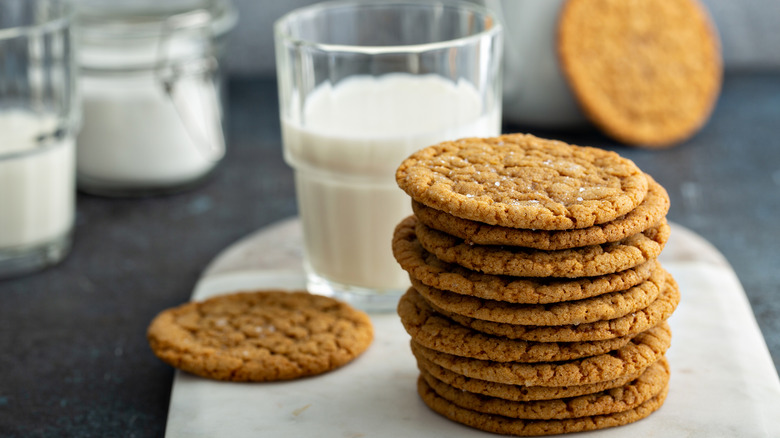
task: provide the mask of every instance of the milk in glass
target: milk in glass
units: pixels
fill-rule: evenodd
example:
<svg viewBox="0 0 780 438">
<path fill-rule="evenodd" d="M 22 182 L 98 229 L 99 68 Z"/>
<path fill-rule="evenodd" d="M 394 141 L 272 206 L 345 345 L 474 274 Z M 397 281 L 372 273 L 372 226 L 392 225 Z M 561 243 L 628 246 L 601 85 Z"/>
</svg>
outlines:
<svg viewBox="0 0 780 438">
<path fill-rule="evenodd" d="M 31 112 L 20 110 L 0 111 L 0 208 L 0 249 L 20 249 L 44 244 L 65 236 L 69 231 L 73 222 L 75 197 L 74 142 L 71 137 L 41 142 L 39 136 L 43 133 L 50 133 L 56 130 L 56 118 L 39 116 Z"/>
<path fill-rule="evenodd" d="M 496 108 L 484 109 L 477 88 L 464 80 L 456 82 L 440 76 L 393 73 L 380 76 L 353 76 L 332 86 L 329 82 L 319 86 L 307 96 L 302 108 L 293 108 L 291 117 L 281 119 L 286 161 L 295 168 L 296 189 L 305 242 L 305 262 L 309 271 L 331 282 L 377 290 L 398 291 L 409 286 L 408 276 L 399 266 L 392 254 L 391 243 L 394 227 L 411 212 L 411 200 L 395 183 L 395 170 L 405 158 L 418 149 L 444 141 L 470 136 L 495 136 L 500 132 L 500 110 Z M 293 98 L 293 105 L 302 105 Z"/>
</svg>

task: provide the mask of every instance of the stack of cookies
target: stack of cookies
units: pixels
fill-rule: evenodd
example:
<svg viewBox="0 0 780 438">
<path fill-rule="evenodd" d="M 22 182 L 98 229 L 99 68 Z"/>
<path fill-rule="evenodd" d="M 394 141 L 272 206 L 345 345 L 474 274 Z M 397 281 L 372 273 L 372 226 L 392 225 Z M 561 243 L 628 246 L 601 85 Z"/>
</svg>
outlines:
<svg viewBox="0 0 780 438">
<path fill-rule="evenodd" d="M 409 273 L 413 285 L 400 300 L 398 310 L 420 370 L 418 393 L 430 408 L 449 419 L 486 431 L 517 435 L 545 435 L 606 428 L 641 420 L 661 406 L 667 393 L 669 367 L 664 355 L 672 336 L 666 321 L 680 301 L 676 282 L 656 261 L 671 231 L 665 219 L 670 204 L 666 191 L 632 162 L 612 152 L 517 134 L 485 139 L 464 139 L 424 148 L 405 160 L 396 173 L 398 185 L 412 197 L 414 215 L 403 220 L 394 231 L 393 250 L 398 263 Z"/>
</svg>

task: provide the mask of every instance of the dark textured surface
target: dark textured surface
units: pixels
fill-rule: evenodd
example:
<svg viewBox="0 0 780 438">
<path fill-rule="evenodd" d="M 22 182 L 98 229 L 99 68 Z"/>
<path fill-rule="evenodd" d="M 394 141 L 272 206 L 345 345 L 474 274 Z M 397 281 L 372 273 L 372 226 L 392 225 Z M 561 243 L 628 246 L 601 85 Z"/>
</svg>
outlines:
<svg viewBox="0 0 780 438">
<path fill-rule="evenodd" d="M 173 371 L 153 356 L 143 334 L 156 312 L 187 300 L 200 271 L 219 251 L 251 231 L 296 213 L 292 173 L 282 161 L 275 80 L 232 80 L 231 84 L 230 153 L 209 182 L 184 194 L 146 199 L 109 199 L 79 195 L 74 249 L 64 263 L 52 269 L 18 279 L 0 281 L 0 437 L 163 437 Z M 668 189 L 672 202 L 669 218 L 696 231 L 719 248 L 735 269 L 747 293 L 777 366 L 780 362 L 780 182 L 780 74 L 729 76 L 711 122 L 693 139 L 670 150 L 654 151 L 619 147 L 594 130 L 555 132 L 506 125 L 505 132 L 526 131 L 575 143 L 610 148 L 630 158 Z"/>
</svg>

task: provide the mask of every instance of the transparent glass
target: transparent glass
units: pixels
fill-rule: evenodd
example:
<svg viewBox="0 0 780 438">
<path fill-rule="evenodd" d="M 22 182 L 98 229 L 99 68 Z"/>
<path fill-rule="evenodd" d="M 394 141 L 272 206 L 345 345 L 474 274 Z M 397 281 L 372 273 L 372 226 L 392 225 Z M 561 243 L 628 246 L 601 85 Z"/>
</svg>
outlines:
<svg viewBox="0 0 780 438">
<path fill-rule="evenodd" d="M 410 198 L 396 186 L 394 174 L 401 161 L 417 149 L 446 140 L 470 136 L 492 136 L 500 133 L 501 109 L 501 67 L 502 30 L 492 13 L 475 5 L 432 2 L 332 2 L 295 10 L 274 24 L 281 123 L 285 161 L 294 169 L 299 212 L 303 226 L 304 260 L 310 291 L 342 298 L 365 310 L 394 310 L 399 297 L 409 286 L 409 278 L 395 260 L 390 246 L 395 226 L 411 213 Z"/>
<path fill-rule="evenodd" d="M 66 2 L 53 0 L 3 0 L 0 4 L 0 161 L 0 279 L 31 272 L 56 263 L 66 256 L 70 247 L 75 205 L 74 138 L 78 130 L 79 116 L 75 84 L 71 27 L 71 12 Z"/>
<path fill-rule="evenodd" d="M 80 79 L 85 121 L 78 137 L 77 172 L 78 187 L 83 191 L 104 196 L 140 196 L 176 192 L 192 187 L 208 177 L 225 156 L 224 115 L 224 96 L 219 66 L 225 37 L 236 21 L 236 13 L 229 0 L 180 0 L 163 2 L 146 0 L 81 0 L 77 9 Z"/>
</svg>

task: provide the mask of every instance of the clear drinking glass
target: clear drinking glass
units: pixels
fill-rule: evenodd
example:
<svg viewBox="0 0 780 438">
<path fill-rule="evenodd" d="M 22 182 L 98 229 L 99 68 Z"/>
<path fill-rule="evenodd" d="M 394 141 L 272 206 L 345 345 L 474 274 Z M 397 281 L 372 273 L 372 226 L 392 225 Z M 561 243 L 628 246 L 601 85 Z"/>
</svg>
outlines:
<svg viewBox="0 0 780 438">
<path fill-rule="evenodd" d="M 78 130 L 79 116 L 75 86 L 73 47 L 71 41 L 71 11 L 66 1 L 50 0 L 2 0 L 0 4 L 0 278 L 32 271 L 60 261 L 69 251 L 74 214 L 75 190 L 74 137 Z"/>
<path fill-rule="evenodd" d="M 275 25 L 276 57 L 285 161 L 294 168 L 299 211 L 303 227 L 305 265 L 309 291 L 338 297 L 367 310 L 393 310 L 401 294 L 409 287 L 408 275 L 400 269 L 392 254 L 391 243 L 394 227 L 411 212 L 410 199 L 396 186 L 394 174 L 401 161 L 417 149 L 446 140 L 470 136 L 494 136 L 500 133 L 501 109 L 501 69 L 502 29 L 491 12 L 476 5 L 435 2 L 368 2 L 346 1 L 320 4 L 296 10 L 281 18 Z"/>
</svg>

